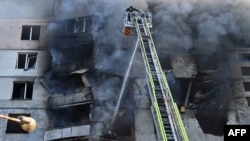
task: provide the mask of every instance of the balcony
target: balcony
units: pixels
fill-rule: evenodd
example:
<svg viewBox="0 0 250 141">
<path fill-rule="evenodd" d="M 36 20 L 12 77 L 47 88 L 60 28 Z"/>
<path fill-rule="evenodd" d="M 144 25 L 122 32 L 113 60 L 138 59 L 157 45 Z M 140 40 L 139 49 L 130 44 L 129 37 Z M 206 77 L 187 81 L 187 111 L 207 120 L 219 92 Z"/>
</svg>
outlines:
<svg viewBox="0 0 250 141">
<path fill-rule="evenodd" d="M 48 99 L 48 105 L 49 109 L 63 108 L 66 107 L 75 106 L 79 105 L 88 104 L 92 102 L 92 92 L 90 88 L 84 88 L 82 91 L 70 94 L 55 94 L 51 95 Z"/>
<path fill-rule="evenodd" d="M 84 136 L 89 136 L 90 134 L 90 124 L 88 125 L 80 125 L 76 126 L 68 127 L 53 129 L 46 131 L 44 135 L 44 141 L 48 141 L 60 139 L 67 138 L 79 137 Z"/>
</svg>

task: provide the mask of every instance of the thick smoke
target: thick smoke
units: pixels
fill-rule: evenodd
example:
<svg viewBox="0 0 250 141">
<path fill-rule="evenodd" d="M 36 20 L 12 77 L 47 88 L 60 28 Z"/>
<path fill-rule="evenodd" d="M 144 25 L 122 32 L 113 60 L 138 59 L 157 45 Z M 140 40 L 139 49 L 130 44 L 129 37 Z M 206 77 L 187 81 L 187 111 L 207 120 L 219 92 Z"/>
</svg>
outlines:
<svg viewBox="0 0 250 141">
<path fill-rule="evenodd" d="M 122 32 L 123 24 L 123 17 L 124 11 L 128 6 L 132 5 L 137 8 L 144 10 L 150 10 L 153 15 L 153 37 L 158 51 L 160 55 L 168 54 L 175 55 L 189 52 L 202 54 L 198 60 L 206 60 L 203 62 L 208 62 L 208 56 L 214 54 L 219 55 L 217 65 L 222 67 L 229 60 L 230 54 L 226 53 L 231 46 L 245 46 L 250 45 L 250 2 L 246 0 L 225 0 L 221 1 L 215 0 L 144 0 L 137 1 L 129 0 L 104 0 L 100 1 L 84 0 L 73 0 L 75 1 L 62 0 L 59 6 L 61 11 L 56 14 L 59 20 L 75 16 L 96 15 L 95 26 L 93 32 L 94 38 L 95 58 L 96 68 L 103 70 L 110 70 L 123 73 L 127 66 L 131 51 L 135 44 L 136 37 L 125 37 Z M 94 109 L 100 112 L 99 120 L 105 121 L 109 121 L 112 116 L 112 105 L 104 105 Z M 106 91 L 96 91 L 95 95 L 105 95 L 108 97 L 117 96 L 117 88 L 107 86 L 108 81 L 99 86 L 110 90 Z M 218 79 L 228 80 L 229 74 L 219 70 L 220 73 L 227 75 L 223 78 L 222 75 L 215 75 L 222 77 Z"/>
<path fill-rule="evenodd" d="M 194 0 L 175 1 L 169 0 L 148 0 L 132 1 L 122 0 L 118 1 L 112 0 L 104 0 L 96 2 L 88 0 L 75 0 L 74 2 L 63 0 L 60 6 L 61 13 L 60 11 L 57 16 L 60 19 L 75 16 L 93 15 L 97 16 L 95 29 L 93 32 L 95 40 L 95 49 L 96 67 L 102 69 L 117 69 L 126 67 L 126 59 L 123 59 L 124 56 L 128 57 L 126 53 L 128 49 L 132 48 L 135 42 L 130 42 L 131 38 L 126 37 L 122 34 L 124 10 L 130 5 L 132 5 L 143 10 L 149 10 L 153 12 L 153 34 L 158 48 L 173 53 L 186 52 L 192 49 L 195 49 L 199 51 L 212 53 L 216 51 L 221 42 L 222 37 L 232 35 L 234 39 L 237 38 L 242 38 L 242 41 L 249 45 L 248 37 L 249 39 L 249 2 L 242 0 L 237 1 L 233 0 L 220 1 Z"/>
<path fill-rule="evenodd" d="M 163 48 L 169 48 L 175 53 L 178 51 L 182 51 L 184 52 L 193 49 L 201 50 L 202 52 L 211 53 L 215 52 L 217 48 L 221 43 L 222 37 L 229 35 L 233 35 L 236 39 L 240 34 L 245 41 L 249 38 L 249 34 L 244 30 L 250 30 L 245 27 L 245 23 L 243 19 L 248 19 L 249 15 L 248 12 L 250 11 L 240 5 L 245 1 L 233 1 L 229 0 L 225 1 L 203 1 L 188 0 L 184 1 L 170 1 L 159 4 L 154 5 L 152 9 L 153 13 L 154 29 L 155 42 L 159 45 L 156 47 Z M 242 9 L 245 9 L 244 13 Z M 199 43 L 199 46 L 195 45 Z"/>
</svg>

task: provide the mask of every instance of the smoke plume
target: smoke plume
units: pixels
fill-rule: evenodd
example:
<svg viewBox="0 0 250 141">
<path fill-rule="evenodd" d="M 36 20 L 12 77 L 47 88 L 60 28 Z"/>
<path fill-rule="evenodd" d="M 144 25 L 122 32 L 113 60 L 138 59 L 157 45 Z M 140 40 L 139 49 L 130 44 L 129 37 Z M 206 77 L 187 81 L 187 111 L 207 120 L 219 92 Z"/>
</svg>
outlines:
<svg viewBox="0 0 250 141">
<path fill-rule="evenodd" d="M 230 58 L 230 54 L 226 53 L 230 47 L 237 46 L 246 46 L 250 45 L 250 1 L 244 0 L 225 0 L 221 1 L 215 0 L 144 0 L 137 1 L 131 0 L 103 0 L 99 1 L 85 0 L 75 0 L 73 1 L 63 0 L 58 4 L 60 9 L 56 16 L 59 19 L 63 19 L 76 16 L 94 15 L 96 17 L 94 30 L 93 31 L 96 68 L 103 70 L 111 70 L 117 72 L 123 73 L 127 66 L 131 51 L 135 44 L 136 37 L 125 37 L 122 31 L 123 27 L 123 17 L 125 9 L 131 5 L 142 10 L 148 10 L 152 12 L 153 22 L 153 37 L 158 51 L 160 55 L 165 54 L 178 55 L 176 54 L 187 53 L 191 51 L 195 53 L 201 54 L 202 57 L 196 60 L 206 60 L 200 64 L 206 65 L 205 63 L 209 62 L 209 58 L 212 54 L 216 54 L 218 59 L 217 65 L 220 69 Z M 94 109 L 104 116 L 95 117 L 98 119 L 104 121 L 109 121 L 112 116 L 113 105 L 105 105 L 105 104 Z M 108 81 L 101 85 L 108 91 L 96 91 L 95 95 L 104 95 L 110 98 L 118 94 L 119 89 L 111 86 Z M 220 76 L 220 79 L 227 80 L 229 76 L 229 73 L 224 73 L 225 69 L 218 72 L 227 75 L 221 79 L 222 76 L 218 74 L 214 76 Z"/>
</svg>

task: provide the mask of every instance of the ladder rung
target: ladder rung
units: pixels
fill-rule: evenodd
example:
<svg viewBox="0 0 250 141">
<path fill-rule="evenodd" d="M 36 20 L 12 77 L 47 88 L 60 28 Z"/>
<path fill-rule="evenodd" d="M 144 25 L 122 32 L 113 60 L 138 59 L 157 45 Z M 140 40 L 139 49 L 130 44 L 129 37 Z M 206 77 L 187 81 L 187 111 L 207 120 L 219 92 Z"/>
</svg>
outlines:
<svg viewBox="0 0 250 141">
<path fill-rule="evenodd" d="M 170 124 L 166 125 L 163 127 L 166 129 L 171 129 L 171 128 Z"/>
<path fill-rule="evenodd" d="M 162 92 L 158 90 L 154 92 L 156 93 L 156 95 L 160 97 L 163 97 Z"/>
<path fill-rule="evenodd" d="M 175 141 L 174 137 L 173 136 L 173 135 L 168 136 L 167 134 L 167 141 Z"/>
<path fill-rule="evenodd" d="M 162 117 L 166 117 L 167 119 L 168 115 L 166 114 L 162 114 L 161 113 Z"/>
<path fill-rule="evenodd" d="M 151 81 L 153 86 L 150 90 L 155 94 L 153 98 L 158 105 L 157 109 L 159 113 L 154 113 L 156 114 L 160 114 L 156 116 L 160 116 L 159 120 L 162 120 L 161 123 L 163 126 L 163 131 L 167 138 L 167 141 L 174 141 L 179 138 L 177 133 L 175 133 L 175 123 L 170 123 L 170 118 L 172 118 L 172 111 L 171 107 L 169 110 L 168 106 L 173 106 L 170 104 L 174 104 L 170 101 L 167 101 L 171 94 L 172 93 L 165 92 L 164 86 L 163 88 L 162 85 L 162 78 L 161 74 L 157 74 L 162 71 L 160 65 L 160 64 L 157 59 L 158 59 L 156 53 L 152 51 L 155 49 L 153 41 L 151 41 L 149 28 L 146 22 L 144 17 L 142 17 L 142 16 L 135 19 L 136 21 L 136 31 L 141 33 L 137 33 L 138 37 L 140 36 L 141 41 L 140 42 L 142 49 L 141 49 L 145 63 L 146 67 L 145 67 L 149 72 L 151 76 L 150 81 Z M 163 94 L 167 93 L 167 95 L 166 96 Z"/>
<path fill-rule="evenodd" d="M 172 133 L 172 132 L 171 128 L 170 130 L 166 130 L 165 128 L 166 133 Z"/>
<path fill-rule="evenodd" d="M 165 107 L 159 107 L 160 111 L 165 112 L 166 112 L 166 111 Z"/>
<path fill-rule="evenodd" d="M 162 117 L 163 123 L 164 124 L 170 124 L 169 121 L 170 120 L 165 120 L 167 121 L 163 120 L 163 119 Z M 164 119 L 166 119 L 165 117 Z"/>
<path fill-rule="evenodd" d="M 155 87 L 155 90 L 161 90 L 161 88 L 159 87 Z"/>
<path fill-rule="evenodd" d="M 165 103 L 158 103 L 159 106 L 164 106 L 165 108 Z"/>
</svg>

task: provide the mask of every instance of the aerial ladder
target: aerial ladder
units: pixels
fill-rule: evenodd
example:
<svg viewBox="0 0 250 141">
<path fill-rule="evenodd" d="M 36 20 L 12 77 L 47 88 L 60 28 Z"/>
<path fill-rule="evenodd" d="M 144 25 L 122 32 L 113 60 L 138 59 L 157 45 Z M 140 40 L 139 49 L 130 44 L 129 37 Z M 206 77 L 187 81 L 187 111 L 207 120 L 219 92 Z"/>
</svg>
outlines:
<svg viewBox="0 0 250 141">
<path fill-rule="evenodd" d="M 163 141 L 187 141 L 189 140 L 179 111 L 177 105 L 174 100 L 171 93 L 165 74 L 162 69 L 159 61 L 154 43 L 151 35 L 152 27 L 152 14 L 149 12 L 143 12 L 130 6 L 126 11 L 124 17 L 124 34 L 128 36 L 133 36 L 133 35 L 137 36 L 140 41 L 141 49 L 142 54 L 147 74 L 147 80 L 150 94 L 151 104 L 152 102 L 151 108 L 157 135 L 157 139 Z"/>
</svg>

